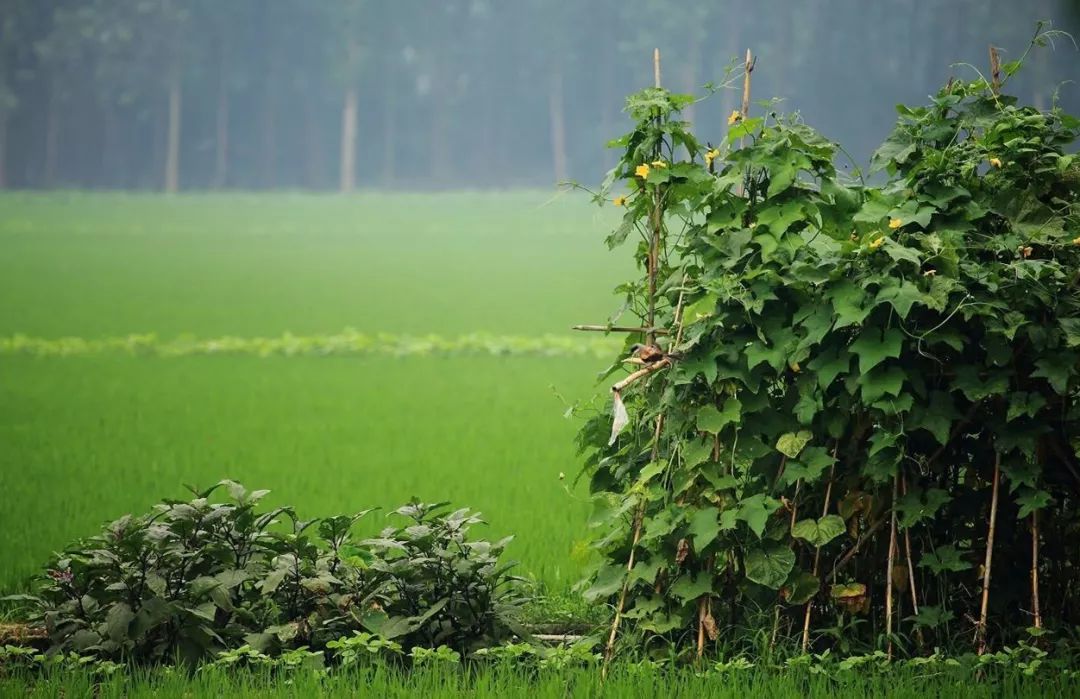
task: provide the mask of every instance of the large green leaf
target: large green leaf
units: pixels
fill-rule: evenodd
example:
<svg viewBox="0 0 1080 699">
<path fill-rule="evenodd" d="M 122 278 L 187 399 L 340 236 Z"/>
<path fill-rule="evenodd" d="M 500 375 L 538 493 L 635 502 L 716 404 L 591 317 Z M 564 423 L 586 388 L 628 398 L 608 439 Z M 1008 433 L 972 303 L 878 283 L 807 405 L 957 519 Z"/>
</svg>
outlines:
<svg viewBox="0 0 1080 699">
<path fill-rule="evenodd" d="M 796 458 L 802 450 L 809 442 L 812 438 L 814 434 L 807 430 L 797 432 L 787 433 L 780 436 L 776 444 L 776 449 L 789 458 Z"/>
<path fill-rule="evenodd" d="M 670 591 L 673 596 L 685 602 L 696 599 L 708 593 L 712 592 L 712 576 L 705 572 L 698 572 L 692 576 L 688 575 L 681 576 L 672 586 Z"/>
<path fill-rule="evenodd" d="M 764 531 L 768 519 L 781 505 L 780 501 L 763 494 L 759 493 L 745 498 L 740 501 L 736 515 L 736 519 L 745 522 L 759 538 Z"/>
<path fill-rule="evenodd" d="M 689 531 L 693 538 L 694 548 L 698 553 L 715 540 L 720 530 L 719 518 L 720 512 L 718 508 L 709 506 L 699 509 L 690 517 Z"/>
<path fill-rule="evenodd" d="M 1052 501 L 1050 494 L 1044 490 L 1024 487 L 1020 492 L 1020 495 L 1016 498 L 1016 502 L 1021 506 L 1017 514 L 1017 518 L 1021 519 L 1027 517 L 1033 512 L 1046 508 Z"/>
<path fill-rule="evenodd" d="M 937 547 L 933 552 L 924 553 L 917 566 L 927 568 L 937 574 L 945 572 L 962 572 L 971 568 L 971 564 L 963 559 L 953 544 L 945 544 Z"/>
<path fill-rule="evenodd" d="M 860 325 L 873 308 L 866 301 L 867 294 L 864 289 L 845 279 L 833 288 L 829 297 L 832 302 L 837 318 L 835 328 L 840 329 L 852 325 Z"/>
<path fill-rule="evenodd" d="M 814 597 L 820 589 L 821 583 L 818 577 L 806 571 L 798 569 L 793 569 L 784 584 L 782 593 L 787 603 L 795 605 L 804 604 Z"/>
<path fill-rule="evenodd" d="M 897 366 L 879 367 L 867 373 L 861 375 L 858 382 L 861 390 L 861 396 L 864 403 L 869 404 L 874 404 L 885 396 L 900 396 L 904 382 L 907 377 L 903 369 Z"/>
<path fill-rule="evenodd" d="M 587 601 L 592 602 L 608 598 L 621 590 L 627 572 L 625 564 L 616 563 L 603 566 L 598 572 L 591 587 L 586 590 L 583 595 Z"/>
<path fill-rule="evenodd" d="M 738 424 L 741 412 L 741 404 L 738 399 L 730 397 L 724 401 L 723 410 L 717 409 L 714 405 L 710 404 L 700 407 L 697 413 L 696 423 L 699 430 L 715 434 L 720 432 L 723 428 L 731 424 Z"/>
<path fill-rule="evenodd" d="M 795 564 L 795 553 L 788 547 L 776 542 L 764 542 L 761 546 L 751 549 L 747 554 L 745 560 L 745 574 L 749 580 L 773 589 L 780 589 L 783 585 Z"/>
<path fill-rule="evenodd" d="M 1064 395 L 1067 391 L 1069 381 L 1075 372 L 1077 364 L 1077 354 L 1070 351 L 1060 351 L 1056 353 L 1047 355 L 1035 362 L 1037 370 L 1031 373 L 1033 377 L 1043 377 L 1047 379 L 1054 390 L 1058 393 Z"/>
<path fill-rule="evenodd" d="M 684 325 L 690 325 L 704 320 L 713 316 L 715 312 L 718 301 L 717 296 L 712 293 L 708 293 L 690 305 L 684 310 L 683 315 Z"/>
<path fill-rule="evenodd" d="M 845 522 L 839 515 L 827 515 L 817 520 L 807 519 L 796 522 L 791 531 L 792 535 L 817 547 L 823 546 L 842 534 L 848 529 Z"/>
<path fill-rule="evenodd" d="M 929 298 L 913 283 L 907 280 L 897 283 L 892 283 L 882 287 L 875 298 L 875 304 L 888 303 L 892 305 L 901 319 L 906 319 L 913 305 L 918 304 L 927 305 Z"/>
<path fill-rule="evenodd" d="M 136 615 L 128 604 L 121 602 L 112 606 L 107 613 L 105 623 L 105 632 L 107 637 L 111 640 L 119 643 L 128 640 L 129 636 L 129 628 Z"/>
<path fill-rule="evenodd" d="M 877 328 L 867 328 L 850 347 L 850 351 L 858 356 L 859 370 L 864 375 L 887 358 L 899 358 L 902 346 L 903 334 L 897 329 L 893 328 L 882 331 Z"/>
</svg>

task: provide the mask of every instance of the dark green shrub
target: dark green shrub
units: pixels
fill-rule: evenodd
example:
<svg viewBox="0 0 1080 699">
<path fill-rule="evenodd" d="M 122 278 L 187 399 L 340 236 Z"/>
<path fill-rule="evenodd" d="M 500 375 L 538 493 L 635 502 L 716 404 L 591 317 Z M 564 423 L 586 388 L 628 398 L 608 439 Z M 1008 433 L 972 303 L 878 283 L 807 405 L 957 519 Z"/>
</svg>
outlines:
<svg viewBox="0 0 1080 699">
<path fill-rule="evenodd" d="M 840 148 L 797 120 L 733 115 L 725 145 L 706 154 L 676 115 L 688 99 L 652 88 L 630 98 L 634 130 L 616 143 L 626 151 L 610 178 L 626 185 L 624 222 L 608 243 L 641 238 L 634 254 L 646 277 L 619 287 L 641 324 L 667 333 L 655 339 L 669 355 L 615 393 L 617 424 L 605 410 L 588 421 L 579 436 L 596 505 L 594 547 L 604 557 L 586 595 L 615 605 L 611 639 L 621 627 L 707 651 L 713 640 L 774 644 L 789 638 L 805 647 L 916 649 L 979 639 L 978 650 L 1025 638 L 1027 626 L 1066 629 L 1080 621 L 1080 550 L 1075 544 L 1080 514 L 1080 164 L 1075 152 L 1080 121 L 1060 111 L 1019 106 L 986 79 L 950 82 L 926 107 L 899 107 L 900 122 L 874 159 L 889 179 L 879 188 L 843 178 L 834 163 Z"/>
<path fill-rule="evenodd" d="M 101 534 L 75 543 L 54 559 L 39 580 L 35 594 L 14 597 L 31 606 L 32 620 L 45 623 L 53 654 L 70 653 L 140 662 L 170 661 L 176 656 L 190 663 L 238 648 L 273 654 L 301 647 L 323 649 L 336 640 L 366 630 L 405 647 L 450 645 L 464 651 L 507 639 L 521 596 L 517 582 L 498 561 L 507 540 L 494 544 L 467 539 L 468 529 L 480 519 L 464 509 L 446 515 L 442 505 L 410 504 L 397 512 L 412 519 L 412 526 L 386 529 L 378 539 L 356 540 L 351 532 L 355 523 L 368 512 L 301 522 L 288 506 L 261 512 L 257 504 L 267 491 L 249 491 L 233 481 L 224 481 L 186 502 L 165 501 L 147 515 L 124 517 L 106 526 Z M 220 488 L 228 494 L 225 503 L 210 500 Z"/>
<path fill-rule="evenodd" d="M 385 620 L 368 622 L 385 638 L 401 638 L 404 645 L 432 648 L 445 645 L 463 653 L 504 642 L 511 638 L 516 630 L 510 621 L 517 617 L 522 598 L 517 585 L 520 579 L 506 575 L 512 564 L 500 564 L 499 559 L 511 537 L 492 543 L 485 541 L 469 541 L 467 535 L 472 526 L 481 522 L 479 516 L 463 508 L 445 515 L 446 503 L 431 505 L 414 502 L 397 510 L 395 514 L 408 519 L 408 525 L 384 529 L 378 538 L 367 541 L 374 555 L 371 567 L 385 583 L 383 599 Z"/>
</svg>

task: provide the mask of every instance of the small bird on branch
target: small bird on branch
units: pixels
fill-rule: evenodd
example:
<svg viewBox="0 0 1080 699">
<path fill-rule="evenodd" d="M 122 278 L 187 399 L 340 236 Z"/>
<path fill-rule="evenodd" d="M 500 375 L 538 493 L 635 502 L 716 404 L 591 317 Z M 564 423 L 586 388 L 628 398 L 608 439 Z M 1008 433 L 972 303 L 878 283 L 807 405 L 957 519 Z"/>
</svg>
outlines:
<svg viewBox="0 0 1080 699">
<path fill-rule="evenodd" d="M 665 359 L 672 361 L 680 358 L 680 355 L 665 352 L 663 349 L 655 345 L 637 343 L 631 346 L 631 353 L 630 357 L 644 365 L 654 364 Z"/>
</svg>

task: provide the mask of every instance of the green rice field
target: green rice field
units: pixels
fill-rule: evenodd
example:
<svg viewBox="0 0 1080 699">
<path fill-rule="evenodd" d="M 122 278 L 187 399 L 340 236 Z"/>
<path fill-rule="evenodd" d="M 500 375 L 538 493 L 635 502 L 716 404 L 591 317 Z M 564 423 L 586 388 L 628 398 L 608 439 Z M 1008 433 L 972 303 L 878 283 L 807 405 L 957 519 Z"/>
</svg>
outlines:
<svg viewBox="0 0 1080 699">
<path fill-rule="evenodd" d="M 428 501 L 446 500 L 483 511 L 494 534 L 517 534 L 510 555 L 553 592 L 565 591 L 580 573 L 586 504 L 568 484 L 577 471 L 572 438 L 578 423 L 563 416 L 569 402 L 591 395 L 604 361 L 594 353 L 584 356 L 133 356 L 121 352 L 53 357 L 8 353 L 0 356 L 0 592 L 21 589 L 50 552 L 127 512 L 144 510 L 162 497 L 184 495 L 183 484 L 207 485 L 226 477 L 272 491 L 271 502 L 290 502 L 310 516 L 400 504 L 414 495 Z M 601 242 L 615 214 L 591 205 L 583 195 L 505 193 L 337 196 L 21 194 L 0 196 L 0 337 L 101 339 L 149 332 L 161 338 L 271 337 L 356 331 L 451 338 L 472 333 L 529 337 L 569 335 L 574 322 L 601 322 L 619 305 L 610 290 L 628 270 Z"/>
</svg>

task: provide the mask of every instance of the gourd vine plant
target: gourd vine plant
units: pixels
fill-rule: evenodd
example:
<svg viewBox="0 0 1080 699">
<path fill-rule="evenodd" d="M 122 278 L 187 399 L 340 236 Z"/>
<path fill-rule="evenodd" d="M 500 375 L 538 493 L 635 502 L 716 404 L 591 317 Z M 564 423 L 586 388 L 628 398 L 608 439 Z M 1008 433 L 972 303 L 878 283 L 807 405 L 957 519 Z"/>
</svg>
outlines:
<svg viewBox="0 0 1080 699">
<path fill-rule="evenodd" d="M 614 199 L 627 210 L 608 242 L 612 247 L 638 233 L 635 255 L 647 277 L 618 287 L 643 330 L 627 336 L 623 357 L 654 327 L 658 352 L 649 365 L 615 385 L 616 425 L 606 411 L 588 418 L 577 437 L 595 506 L 590 523 L 599 560 L 585 596 L 614 606 L 611 641 L 622 619 L 627 639 L 662 639 L 704 655 L 712 641 L 751 647 L 763 628 L 771 643 L 858 650 L 875 646 L 912 654 L 924 648 L 996 644 L 1080 621 L 1080 552 L 1071 544 L 1080 526 L 1080 404 L 1080 160 L 1074 153 L 1080 122 L 1055 108 L 1042 112 L 999 93 L 999 80 L 978 79 L 951 82 L 924 107 L 899 107 L 900 120 L 871 163 L 887 175 L 883 186 L 867 186 L 839 175 L 834 164 L 839 147 L 794 118 L 733 116 L 722 148 L 703 148 L 677 116 L 691 98 L 652 88 L 628 99 L 634 129 L 613 144 L 625 150 L 598 199 L 621 181 L 630 192 Z M 656 260 L 657 295 L 649 295 L 650 260 Z M 1039 610 L 1039 589 L 1053 606 Z M 1020 65 L 1003 65 L 1006 81 Z"/>
</svg>

